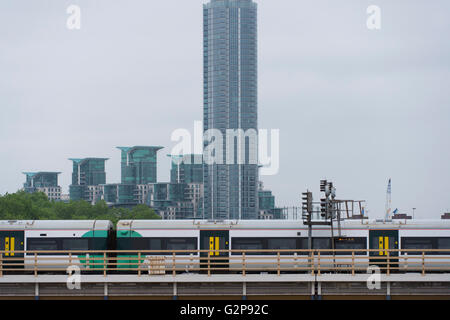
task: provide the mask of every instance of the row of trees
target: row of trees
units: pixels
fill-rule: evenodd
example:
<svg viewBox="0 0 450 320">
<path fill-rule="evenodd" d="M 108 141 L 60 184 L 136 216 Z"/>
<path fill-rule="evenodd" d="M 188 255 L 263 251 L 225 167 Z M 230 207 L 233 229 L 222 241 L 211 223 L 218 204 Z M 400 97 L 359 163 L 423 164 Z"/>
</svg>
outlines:
<svg viewBox="0 0 450 320">
<path fill-rule="evenodd" d="M 94 220 L 109 220 L 115 223 L 119 220 L 124 219 L 160 219 L 160 216 L 155 213 L 154 210 L 145 205 L 137 205 L 131 209 L 121 208 L 110 208 L 103 200 L 94 205 L 84 201 L 71 201 L 68 203 L 50 201 L 44 193 L 38 192 L 30 194 L 22 191 L 12 194 L 0 195 L 0 220 Z"/>
</svg>

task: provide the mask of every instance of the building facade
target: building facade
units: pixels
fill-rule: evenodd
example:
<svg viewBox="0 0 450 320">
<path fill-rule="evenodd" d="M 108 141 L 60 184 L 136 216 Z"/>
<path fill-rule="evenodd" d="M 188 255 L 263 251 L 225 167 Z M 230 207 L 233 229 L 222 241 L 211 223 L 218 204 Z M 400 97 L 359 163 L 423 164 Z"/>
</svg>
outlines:
<svg viewBox="0 0 450 320">
<path fill-rule="evenodd" d="M 61 201 L 61 188 L 58 184 L 58 176 L 61 172 L 23 172 L 26 176 L 26 181 L 23 186 L 24 191 L 28 193 L 41 192 L 45 193 L 50 200 L 55 201 Z"/>
<path fill-rule="evenodd" d="M 204 41 L 204 110 L 203 123 L 205 132 L 212 129 L 219 130 L 224 138 L 228 131 L 242 129 L 245 133 L 258 129 L 257 122 L 257 4 L 250 0 L 212 0 L 203 7 Z M 258 164 L 250 161 L 250 154 L 257 151 L 257 142 L 244 138 L 244 161 L 236 161 L 237 148 L 227 146 L 224 139 L 222 151 L 222 159 L 215 163 L 205 160 L 204 171 L 204 210 L 205 218 L 212 219 L 256 219 L 258 215 L 257 201 Z M 208 141 L 204 143 L 204 149 L 208 145 Z M 234 151 L 234 156 L 229 155 Z"/>
<path fill-rule="evenodd" d="M 101 199 L 102 193 L 102 187 L 100 186 L 106 183 L 105 163 L 108 158 L 86 158 L 82 159 L 70 159 L 73 163 L 72 183 L 69 187 L 69 192 L 70 200 L 73 201 L 84 200 L 94 204 Z"/>
<path fill-rule="evenodd" d="M 163 148 L 159 146 L 136 146 L 132 147 L 117 147 L 121 152 L 121 183 L 103 185 L 102 199 L 110 206 L 121 206 L 130 207 L 139 204 L 147 204 L 148 201 L 146 201 L 147 193 L 143 192 L 148 186 L 157 182 L 157 152 Z"/>
<path fill-rule="evenodd" d="M 157 183 L 157 152 L 163 148 L 159 146 L 136 146 L 132 147 L 116 147 L 121 150 L 121 183 L 124 184 L 133 185 L 153 183 Z"/>
<path fill-rule="evenodd" d="M 203 184 L 203 155 L 192 154 L 188 154 L 180 157 L 178 156 L 168 156 L 172 158 L 170 177 L 170 183 L 192 183 Z"/>
<path fill-rule="evenodd" d="M 270 190 L 265 190 L 262 182 L 259 182 L 258 193 L 258 219 L 264 219 L 262 220 L 271 219 L 284 219 L 283 209 L 275 207 L 275 197 Z"/>
<path fill-rule="evenodd" d="M 164 219 L 192 219 L 196 218 L 196 203 L 191 195 L 193 193 L 190 186 L 185 183 L 154 183 L 156 184 L 142 185 L 138 185 L 139 194 L 141 203 L 146 204 L 155 210 L 156 213 L 160 215 Z"/>
</svg>

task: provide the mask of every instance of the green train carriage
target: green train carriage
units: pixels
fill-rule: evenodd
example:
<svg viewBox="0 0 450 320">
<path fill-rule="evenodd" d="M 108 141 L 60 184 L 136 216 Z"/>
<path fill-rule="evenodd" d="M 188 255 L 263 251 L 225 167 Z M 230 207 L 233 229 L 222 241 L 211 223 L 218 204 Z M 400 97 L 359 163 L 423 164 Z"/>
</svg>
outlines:
<svg viewBox="0 0 450 320">
<path fill-rule="evenodd" d="M 105 262 L 103 253 L 95 254 L 83 253 L 82 251 L 98 250 L 110 250 L 115 248 L 115 237 L 113 224 L 107 220 L 0 220 L 0 252 L 3 256 L 2 262 L 5 269 L 14 268 L 34 269 L 34 257 L 36 252 L 38 270 L 49 269 L 55 270 L 64 269 L 71 264 L 79 264 L 82 269 L 102 269 Z M 21 251 L 27 251 L 26 258 Z M 68 251 L 81 251 L 69 254 Z M 45 259 L 38 259 L 44 255 Z"/>
</svg>

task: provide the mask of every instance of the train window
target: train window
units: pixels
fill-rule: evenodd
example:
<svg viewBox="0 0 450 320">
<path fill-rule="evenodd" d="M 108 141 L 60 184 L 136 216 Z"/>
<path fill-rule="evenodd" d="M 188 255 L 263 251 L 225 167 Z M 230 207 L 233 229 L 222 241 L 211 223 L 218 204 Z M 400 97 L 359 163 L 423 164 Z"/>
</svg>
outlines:
<svg viewBox="0 0 450 320">
<path fill-rule="evenodd" d="M 300 238 L 299 241 L 299 245 L 300 243 L 299 249 L 309 249 L 309 246 L 308 241 L 309 243 L 309 238 Z"/>
<path fill-rule="evenodd" d="M 434 239 L 429 237 L 402 237 L 401 242 L 401 248 L 404 249 L 425 249 L 423 250 L 431 249 L 435 249 L 435 246 L 433 246 Z M 407 252 L 402 252 L 402 254 L 417 255 L 423 253 L 420 251 L 405 251 Z M 429 251 L 428 253 L 424 253 L 427 254 L 431 254 Z"/>
<path fill-rule="evenodd" d="M 132 247 L 128 249 L 137 250 L 148 250 L 148 239 L 142 238 L 132 238 Z"/>
<path fill-rule="evenodd" d="M 438 249 L 450 249 L 450 238 L 438 238 Z"/>
<path fill-rule="evenodd" d="M 171 238 L 166 240 L 166 249 L 169 250 L 196 250 L 197 248 L 197 238 Z M 181 252 L 179 253 L 176 254 L 190 254 Z"/>
<path fill-rule="evenodd" d="M 309 238 L 308 238 L 302 237 L 304 238 L 297 238 L 298 244 L 298 249 L 308 250 L 309 248 Z M 302 252 L 299 252 L 298 255 L 306 255 L 310 254 L 306 251 Z"/>
<path fill-rule="evenodd" d="M 313 238 L 313 249 L 331 249 L 331 239 L 329 238 Z"/>
<path fill-rule="evenodd" d="M 320 250 L 327 249 L 331 249 L 331 238 L 313 238 L 312 241 L 313 249 Z M 330 255 L 333 253 L 330 251 L 320 251 L 320 254 L 325 255 Z"/>
<path fill-rule="evenodd" d="M 162 250 L 162 239 L 156 238 L 152 238 L 150 239 L 149 240 L 149 249 L 152 250 Z"/>
<path fill-rule="evenodd" d="M 265 249 L 264 244 L 264 240 L 261 238 L 232 238 L 232 249 L 235 250 L 252 250 Z M 262 254 L 261 252 L 249 252 L 248 255 L 255 255 Z M 231 254 L 236 255 L 240 255 L 243 253 L 239 252 L 234 252 Z"/>
<path fill-rule="evenodd" d="M 268 249 L 296 249 L 296 238 L 268 238 Z"/>
<path fill-rule="evenodd" d="M 29 238 L 27 241 L 27 250 L 34 251 L 43 251 L 58 250 L 58 246 L 57 239 L 53 239 L 47 238 L 44 239 L 40 238 Z"/>
<path fill-rule="evenodd" d="M 362 237 L 347 237 L 345 238 L 335 238 L 335 249 L 344 249 L 359 250 L 357 249 L 366 250 L 367 248 L 367 242 L 366 238 Z M 352 254 L 352 252 L 340 251 L 342 252 L 337 251 L 336 254 L 339 255 L 347 255 Z M 364 255 L 367 253 L 364 251 L 355 251 L 356 256 L 357 255 Z"/>
<path fill-rule="evenodd" d="M 268 238 L 267 241 L 267 249 L 275 250 L 278 249 L 296 249 L 297 247 L 297 239 L 295 238 Z M 293 252 L 281 252 L 281 254 L 293 254 Z"/>
<path fill-rule="evenodd" d="M 89 248 L 89 239 L 85 239 L 63 239 L 62 242 L 62 250 L 88 250 Z"/>
<path fill-rule="evenodd" d="M 441 238 L 437 238 L 437 249 L 450 249 L 450 239 L 449 237 L 445 238 L 443 237 L 439 237 Z M 444 255 L 450 255 L 450 251 L 442 251 L 437 254 Z"/>
</svg>

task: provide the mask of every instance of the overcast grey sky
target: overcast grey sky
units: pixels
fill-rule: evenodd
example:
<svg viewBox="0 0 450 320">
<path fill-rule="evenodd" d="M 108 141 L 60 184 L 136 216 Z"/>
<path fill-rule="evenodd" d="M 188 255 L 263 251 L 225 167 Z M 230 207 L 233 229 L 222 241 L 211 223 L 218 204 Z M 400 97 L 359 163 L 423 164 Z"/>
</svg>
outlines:
<svg viewBox="0 0 450 320">
<path fill-rule="evenodd" d="M 339 198 L 367 199 L 371 217 L 383 217 L 387 182 L 392 177 L 392 207 L 408 213 L 416 206 L 416 218 L 436 218 L 449 208 L 450 156 L 450 2 L 446 0 L 309 0 L 259 0 L 258 16 L 259 48 L 259 127 L 280 129 L 281 150 L 279 174 L 262 178 L 266 187 L 273 190 L 279 206 L 300 206 L 300 193 L 310 188 L 318 199 L 319 179 L 327 178 L 335 182 Z M 170 163 L 166 155 L 176 143 L 170 141 L 171 132 L 178 128 L 193 129 L 193 121 L 202 119 L 202 12 L 202 0 L 121 0 L 1 0 L 0 6 L 0 194 L 18 191 L 25 179 L 21 171 L 61 171 L 60 184 L 68 194 L 72 167 L 69 157 L 107 157 L 107 183 L 120 182 L 120 152 L 115 146 L 154 145 L 166 146 L 160 153 L 158 173 L 160 181 L 168 181 Z M 71 3 L 81 7 L 81 30 L 68 30 L 66 9 Z M 378 5 L 381 9 L 381 30 L 367 30 L 368 5 Z"/>
</svg>

